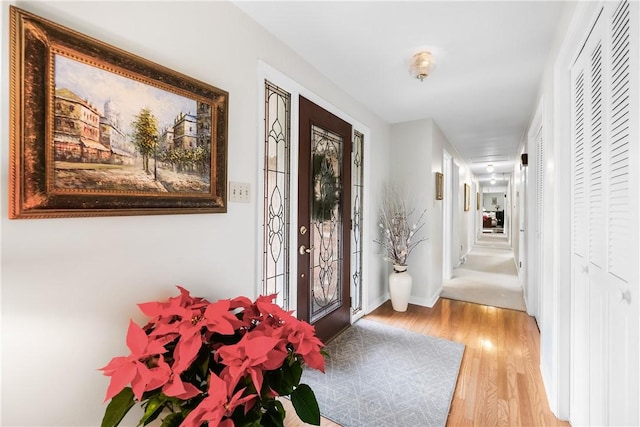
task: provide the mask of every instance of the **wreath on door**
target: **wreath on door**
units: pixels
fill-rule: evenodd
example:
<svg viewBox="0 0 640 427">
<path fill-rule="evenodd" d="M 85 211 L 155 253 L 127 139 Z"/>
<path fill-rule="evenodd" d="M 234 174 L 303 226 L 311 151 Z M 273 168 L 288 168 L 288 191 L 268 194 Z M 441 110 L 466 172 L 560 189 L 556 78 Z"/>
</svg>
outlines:
<svg viewBox="0 0 640 427">
<path fill-rule="evenodd" d="M 313 193 L 314 197 L 312 214 L 314 219 L 325 221 L 332 219 L 334 210 L 338 205 L 340 198 L 340 189 L 337 180 L 335 171 L 330 157 L 323 155 L 313 154 Z"/>
</svg>

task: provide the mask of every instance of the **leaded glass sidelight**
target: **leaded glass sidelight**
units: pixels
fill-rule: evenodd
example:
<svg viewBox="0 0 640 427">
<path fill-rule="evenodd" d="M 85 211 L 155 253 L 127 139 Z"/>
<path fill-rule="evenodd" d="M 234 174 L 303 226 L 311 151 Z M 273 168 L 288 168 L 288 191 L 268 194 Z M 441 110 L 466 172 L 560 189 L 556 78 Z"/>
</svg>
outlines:
<svg viewBox="0 0 640 427">
<path fill-rule="evenodd" d="M 265 137 L 264 156 L 263 229 L 263 279 L 262 294 L 267 295 L 277 293 L 277 304 L 286 310 L 289 310 L 289 243 L 290 207 L 290 139 L 291 95 L 285 91 L 265 80 Z"/>
<path fill-rule="evenodd" d="M 343 226 L 341 220 L 342 204 L 341 200 L 342 186 L 342 162 L 343 138 L 339 135 L 314 125 L 311 129 L 312 178 L 311 185 L 311 225 L 310 236 L 313 249 L 311 258 L 310 275 L 312 279 L 310 298 L 311 312 L 310 320 L 313 323 L 330 313 L 342 305 L 342 294 L 341 271 L 343 262 L 340 238 Z"/>
<path fill-rule="evenodd" d="M 352 309 L 354 314 L 362 310 L 362 256 L 363 258 L 362 248 L 363 228 L 362 230 L 363 194 L 363 155 L 364 135 L 355 130 L 352 148 L 352 240 L 351 246 L 352 250 L 351 259 L 352 279 Z"/>
</svg>

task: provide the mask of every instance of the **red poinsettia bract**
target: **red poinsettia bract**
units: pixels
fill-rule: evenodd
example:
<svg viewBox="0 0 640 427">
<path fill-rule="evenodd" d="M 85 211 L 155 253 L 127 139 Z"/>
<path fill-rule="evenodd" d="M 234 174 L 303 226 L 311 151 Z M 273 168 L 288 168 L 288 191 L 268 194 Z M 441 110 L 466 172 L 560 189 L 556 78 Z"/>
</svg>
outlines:
<svg viewBox="0 0 640 427">
<path fill-rule="evenodd" d="M 105 367 L 101 368 L 105 375 L 112 377 L 106 394 L 105 401 L 110 399 L 122 390 L 126 385 L 131 384 L 135 397 L 140 400 L 143 392 L 163 385 L 168 380 L 170 373 L 170 367 L 164 362 L 162 354 L 166 352 L 163 340 L 147 336 L 143 330 L 134 322 L 130 320 L 126 341 L 128 347 L 131 351 L 131 355 L 124 357 L 115 357 Z M 149 367 L 151 362 L 156 367 Z"/>
<path fill-rule="evenodd" d="M 234 393 L 234 382 L 229 380 L 225 381 L 213 373 L 211 373 L 208 394 L 196 408 L 192 410 L 181 425 L 181 427 L 200 427 L 206 420 L 209 426 L 228 426 L 233 427 L 234 423 L 228 418 L 222 421 L 222 417 L 230 417 L 237 407 L 248 402 L 254 402 L 258 395 L 250 395 L 241 397 L 245 389 L 241 389 Z"/>
<path fill-rule="evenodd" d="M 165 409 L 181 414 L 184 426 L 199 426 L 206 422 L 211 426 L 234 426 L 231 418 L 236 408 L 242 406 L 246 415 L 258 402 L 262 405 L 279 394 L 290 394 L 298 384 L 281 385 L 271 382 L 262 390 L 267 373 L 283 369 L 291 369 L 292 364 L 306 365 L 324 372 L 324 358 L 321 352 L 323 344 L 315 335 L 314 327 L 297 319 L 274 303 L 275 295 L 261 296 L 254 302 L 245 297 L 210 302 L 204 298 L 192 297 L 186 289 L 179 287 L 180 295 L 165 302 L 150 302 L 137 305 L 151 319 L 143 329 L 131 320 L 126 340 L 131 355 L 113 358 L 101 371 L 111 378 L 104 401 L 111 399 L 130 385 L 135 399 L 140 402 L 157 397 Z M 141 423 L 147 423 L 160 414 L 147 409 Z M 277 406 L 271 404 L 268 409 L 263 408 L 251 415 L 255 417 Z"/>
</svg>

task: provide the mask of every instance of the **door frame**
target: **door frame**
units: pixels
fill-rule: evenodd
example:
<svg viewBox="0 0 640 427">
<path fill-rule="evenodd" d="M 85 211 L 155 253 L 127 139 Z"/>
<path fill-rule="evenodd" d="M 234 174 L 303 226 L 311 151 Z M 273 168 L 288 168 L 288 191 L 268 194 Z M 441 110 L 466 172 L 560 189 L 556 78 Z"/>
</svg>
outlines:
<svg viewBox="0 0 640 427">
<path fill-rule="evenodd" d="M 453 203 L 452 190 L 452 179 L 451 175 L 452 167 L 452 156 L 445 150 L 443 150 L 443 191 L 444 195 L 443 224 L 443 249 L 443 282 L 451 279 L 452 273 L 451 247 L 452 243 L 452 207 Z"/>
<path fill-rule="evenodd" d="M 549 357 L 542 354 L 545 350 L 541 348 L 541 370 L 543 382 L 551 410 L 559 419 L 570 420 L 571 381 L 570 376 L 571 367 L 574 363 L 571 348 L 572 325 L 571 312 L 572 301 L 571 288 L 567 283 L 572 283 L 571 238 L 571 202 L 572 198 L 571 185 L 571 144 L 567 143 L 571 138 L 571 87 L 570 68 L 575 61 L 598 15 L 602 2 L 578 2 L 566 22 L 567 30 L 558 51 L 557 58 L 553 66 L 553 93 L 549 106 L 554 116 L 542 118 L 547 126 L 546 135 L 554 135 L 548 140 L 547 161 L 553 161 L 556 166 L 546 175 L 553 183 L 553 190 L 550 194 L 546 227 L 552 238 L 547 240 L 547 250 L 551 252 L 553 259 L 552 278 L 545 293 L 545 299 L 554 301 L 552 307 L 545 308 L 546 327 L 551 336 L 547 339 L 551 346 Z M 544 357 L 548 357 L 552 361 L 550 365 L 546 365 Z"/>
<path fill-rule="evenodd" d="M 478 213 L 477 206 L 478 184 L 475 180 L 471 180 L 470 191 L 470 208 L 468 222 L 467 245 L 467 252 L 463 255 L 466 257 L 469 253 L 475 244 L 477 240 L 478 232 L 477 226 L 478 220 L 477 222 Z"/>
<path fill-rule="evenodd" d="M 543 241 L 542 236 L 537 235 L 539 220 L 537 213 L 538 190 L 537 186 L 539 173 L 538 169 L 537 135 L 543 132 L 543 99 L 541 98 L 536 108 L 536 112 L 527 132 L 527 140 L 528 164 L 526 178 L 526 199 L 525 203 L 526 215 L 525 238 L 527 246 L 526 254 L 528 263 L 526 270 L 527 274 L 527 286 L 525 300 L 528 314 L 536 318 L 540 323 L 540 305 L 542 289 L 541 282 L 542 282 L 543 260 L 541 256 L 542 251 L 540 247 Z M 534 167 L 535 173 L 531 174 L 527 173 Z"/>
<path fill-rule="evenodd" d="M 295 207 L 297 214 L 298 199 L 298 166 L 299 96 L 303 96 L 317 105 L 351 124 L 353 129 L 364 135 L 363 180 L 364 184 L 362 209 L 364 220 L 361 224 L 363 235 L 363 242 L 369 242 L 373 240 L 371 221 L 375 221 L 373 208 L 376 204 L 371 202 L 371 142 L 371 129 L 352 117 L 264 61 L 258 59 L 257 87 L 258 93 L 258 117 L 263 118 L 265 114 L 264 81 L 268 80 L 291 94 L 291 111 L 290 192 L 290 206 Z M 263 249 L 262 220 L 262 193 L 264 186 L 263 170 L 259 167 L 255 167 L 257 177 L 255 214 L 257 218 L 256 222 L 255 289 L 256 298 L 262 291 L 262 268 L 261 258 Z M 297 316 L 297 238 L 298 222 L 296 214 L 290 217 L 290 228 L 289 239 L 290 250 L 289 263 L 290 267 L 289 308 Z M 376 272 L 370 272 L 370 258 L 376 254 L 373 245 L 362 245 L 362 310 L 355 314 L 351 313 L 351 323 L 368 313 L 375 306 L 369 300 L 369 285 Z M 262 119 L 258 121 L 257 136 L 257 165 L 263 164 L 264 156 L 264 124 Z"/>
<path fill-rule="evenodd" d="M 528 269 L 528 239 L 527 230 L 528 226 L 527 221 L 527 206 L 528 202 L 527 195 L 528 166 L 521 166 L 520 172 L 519 195 L 518 205 L 519 213 L 519 219 L 518 228 L 519 232 L 518 251 L 518 268 L 521 285 L 523 287 L 525 302 L 527 297 L 528 289 L 527 273 Z"/>
<path fill-rule="evenodd" d="M 450 247 L 451 265 L 450 277 L 451 279 L 452 271 L 460 266 L 462 253 L 460 247 L 462 243 L 461 228 L 462 223 L 461 214 L 464 204 L 464 193 L 460 189 L 461 185 L 460 176 L 461 164 L 454 158 L 452 158 L 451 167 L 451 192 L 450 190 L 452 204 L 451 205 L 451 243 Z"/>
</svg>

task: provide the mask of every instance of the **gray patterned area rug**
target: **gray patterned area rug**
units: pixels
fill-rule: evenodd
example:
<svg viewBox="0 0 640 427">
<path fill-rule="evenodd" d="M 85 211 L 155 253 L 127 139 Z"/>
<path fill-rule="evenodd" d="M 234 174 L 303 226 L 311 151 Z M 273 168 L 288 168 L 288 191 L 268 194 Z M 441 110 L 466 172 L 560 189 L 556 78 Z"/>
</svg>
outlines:
<svg viewBox="0 0 640 427">
<path fill-rule="evenodd" d="M 305 368 L 301 382 L 308 384 L 315 393 L 323 416 L 345 427 L 404 426 L 445 426 L 461 363 L 464 348 L 463 344 L 432 337 L 393 327 L 377 322 L 361 319 L 327 345 L 329 356 L 326 361 L 326 373 Z"/>
</svg>

